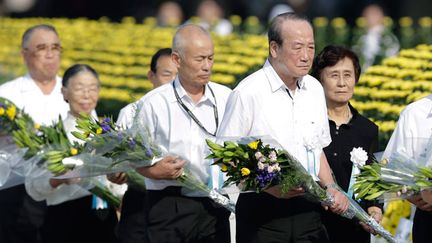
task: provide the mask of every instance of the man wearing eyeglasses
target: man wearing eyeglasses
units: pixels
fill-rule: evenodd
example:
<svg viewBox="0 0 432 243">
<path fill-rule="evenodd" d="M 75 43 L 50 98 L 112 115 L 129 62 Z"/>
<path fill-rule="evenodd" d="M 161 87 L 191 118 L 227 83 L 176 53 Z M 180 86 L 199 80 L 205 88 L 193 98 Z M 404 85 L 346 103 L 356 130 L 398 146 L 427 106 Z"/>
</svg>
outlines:
<svg viewBox="0 0 432 243">
<path fill-rule="evenodd" d="M 49 25 L 36 25 L 26 30 L 22 38 L 22 48 L 21 52 L 26 66 L 28 70 L 27 74 L 16 79 L 5 83 L 0 86 L 0 96 L 8 99 L 15 103 L 18 108 L 22 109 L 31 116 L 36 123 L 43 125 L 50 125 L 58 120 L 59 116 L 65 117 L 69 109 L 68 105 L 63 99 L 61 91 L 61 78 L 57 76 L 60 66 L 61 46 L 58 34 L 54 27 Z M 45 202 L 37 202 L 30 198 L 25 191 L 24 185 L 19 185 L 5 189 L 0 190 L 0 242 L 38 242 L 40 230 L 43 222 Z"/>
</svg>

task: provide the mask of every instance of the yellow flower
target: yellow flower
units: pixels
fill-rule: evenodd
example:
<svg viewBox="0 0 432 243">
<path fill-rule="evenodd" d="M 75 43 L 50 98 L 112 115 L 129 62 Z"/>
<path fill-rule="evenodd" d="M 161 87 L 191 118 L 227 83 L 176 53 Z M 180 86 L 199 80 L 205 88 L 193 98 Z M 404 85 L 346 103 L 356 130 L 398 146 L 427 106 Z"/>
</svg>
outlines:
<svg viewBox="0 0 432 243">
<path fill-rule="evenodd" d="M 99 127 L 98 129 L 97 127 L 96 134 L 101 134 L 103 130 L 101 130 L 103 129 Z"/>
<path fill-rule="evenodd" d="M 228 167 L 224 164 L 221 165 L 221 170 L 222 172 L 226 172 L 228 169 Z"/>
<path fill-rule="evenodd" d="M 6 113 L 9 119 L 12 120 L 15 118 L 16 114 L 16 107 L 12 105 L 13 106 L 9 106 L 6 111 Z"/>
<path fill-rule="evenodd" d="M 5 109 L 2 107 L 0 107 L 0 116 L 3 116 L 5 113 Z"/>
<path fill-rule="evenodd" d="M 36 123 L 34 125 L 35 130 L 36 129 L 40 129 L 40 124 Z"/>
<path fill-rule="evenodd" d="M 248 148 L 249 147 L 252 149 L 256 150 L 258 146 L 259 141 L 257 140 L 255 141 L 254 141 L 248 144 Z"/>
<path fill-rule="evenodd" d="M 78 152 L 79 151 L 75 148 L 74 147 L 70 148 L 70 154 L 73 156 L 77 154 Z"/>
<path fill-rule="evenodd" d="M 250 170 L 247 168 L 245 167 L 241 169 L 241 172 L 242 176 L 246 176 L 250 174 Z"/>
</svg>

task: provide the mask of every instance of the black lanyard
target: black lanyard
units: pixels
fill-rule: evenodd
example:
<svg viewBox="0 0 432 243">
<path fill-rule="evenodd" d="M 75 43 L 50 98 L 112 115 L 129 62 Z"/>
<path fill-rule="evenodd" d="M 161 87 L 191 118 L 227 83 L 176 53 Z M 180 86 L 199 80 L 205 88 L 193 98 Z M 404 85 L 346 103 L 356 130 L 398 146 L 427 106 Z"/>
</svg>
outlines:
<svg viewBox="0 0 432 243">
<path fill-rule="evenodd" d="M 187 106 L 183 103 L 176 90 L 174 82 L 172 84 L 176 98 L 178 102 L 180 105 L 194 121 L 203 131 L 212 136 L 216 136 L 216 135 L 218 128 L 218 114 L 217 107 L 216 98 L 213 91 L 209 85 L 207 85 L 214 99 L 215 104 L 213 104 L 214 113 L 216 128 L 214 133 L 210 133 L 202 124 Z"/>
</svg>

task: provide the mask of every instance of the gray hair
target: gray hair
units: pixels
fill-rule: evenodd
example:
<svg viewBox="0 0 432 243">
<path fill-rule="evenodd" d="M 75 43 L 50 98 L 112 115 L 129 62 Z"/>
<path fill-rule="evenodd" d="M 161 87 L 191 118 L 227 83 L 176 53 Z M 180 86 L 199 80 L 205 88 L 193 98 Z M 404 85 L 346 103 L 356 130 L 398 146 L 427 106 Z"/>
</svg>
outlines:
<svg viewBox="0 0 432 243">
<path fill-rule="evenodd" d="M 272 41 L 276 42 L 279 46 L 281 46 L 283 42 L 281 30 L 281 24 L 287 20 L 298 21 L 304 21 L 308 23 L 312 28 L 312 25 L 308 18 L 305 16 L 290 12 L 286 12 L 276 16 L 271 22 L 269 28 L 268 35 L 268 39 L 269 43 Z"/>
<path fill-rule="evenodd" d="M 185 28 L 188 28 L 193 27 L 200 31 L 202 33 L 206 35 L 211 39 L 211 36 L 209 32 L 203 27 L 199 25 L 191 24 L 183 24 L 185 25 L 181 25 L 177 30 L 173 38 L 172 45 L 172 52 L 176 52 L 181 56 L 183 55 L 184 45 L 185 47 L 184 38 L 184 34 L 182 33 Z"/>
<path fill-rule="evenodd" d="M 22 48 L 26 48 L 28 47 L 28 43 L 34 31 L 39 29 L 54 32 L 58 37 L 58 34 L 54 26 L 46 24 L 38 24 L 40 25 L 36 25 L 29 28 L 25 31 L 22 37 L 22 41 L 21 46 Z"/>
</svg>

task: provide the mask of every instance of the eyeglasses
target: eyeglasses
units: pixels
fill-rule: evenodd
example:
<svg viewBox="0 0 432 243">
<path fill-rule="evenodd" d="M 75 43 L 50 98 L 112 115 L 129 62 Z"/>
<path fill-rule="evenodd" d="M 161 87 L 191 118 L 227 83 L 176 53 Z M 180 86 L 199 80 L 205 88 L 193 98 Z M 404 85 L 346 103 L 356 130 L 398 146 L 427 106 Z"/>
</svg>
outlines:
<svg viewBox="0 0 432 243">
<path fill-rule="evenodd" d="M 96 87 L 85 88 L 83 87 L 71 89 L 71 92 L 76 95 L 79 96 L 85 96 L 87 93 L 90 96 L 94 96 L 99 94 L 99 88 L 98 86 Z"/>
<path fill-rule="evenodd" d="M 24 48 L 24 50 L 30 51 L 34 53 L 37 56 L 44 56 L 50 52 L 55 55 L 60 55 L 60 52 L 61 54 L 63 48 L 62 47 L 59 43 L 54 43 L 56 44 L 37 44 L 33 51 L 28 48 Z"/>
</svg>

